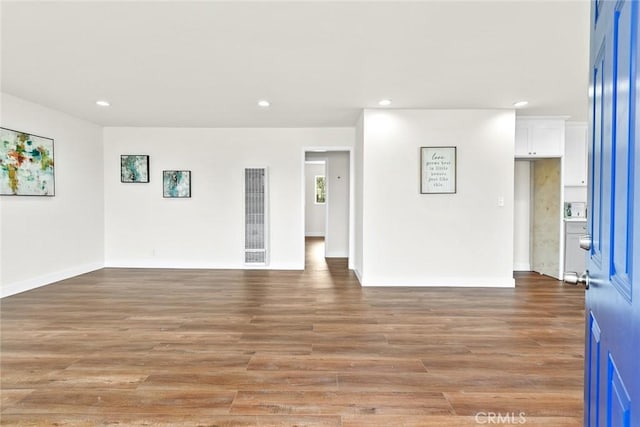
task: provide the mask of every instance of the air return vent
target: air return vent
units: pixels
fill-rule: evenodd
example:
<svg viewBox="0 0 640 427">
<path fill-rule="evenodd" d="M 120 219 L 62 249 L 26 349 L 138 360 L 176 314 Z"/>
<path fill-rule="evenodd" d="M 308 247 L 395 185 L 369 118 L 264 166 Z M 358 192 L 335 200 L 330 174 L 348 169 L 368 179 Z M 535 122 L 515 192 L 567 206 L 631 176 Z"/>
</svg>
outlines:
<svg viewBox="0 0 640 427">
<path fill-rule="evenodd" d="M 266 168 L 245 168 L 245 264 L 258 265 L 266 265 L 268 261 L 267 252 L 267 176 Z"/>
</svg>

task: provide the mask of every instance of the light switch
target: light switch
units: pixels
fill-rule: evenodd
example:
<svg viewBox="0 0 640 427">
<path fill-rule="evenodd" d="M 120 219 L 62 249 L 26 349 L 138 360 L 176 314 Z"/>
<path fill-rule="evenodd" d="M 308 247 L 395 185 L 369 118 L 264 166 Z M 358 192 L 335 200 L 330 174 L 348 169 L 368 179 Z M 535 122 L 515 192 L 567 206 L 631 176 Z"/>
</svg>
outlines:
<svg viewBox="0 0 640 427">
<path fill-rule="evenodd" d="M 497 200 L 497 203 L 499 207 L 504 207 L 505 203 L 504 197 L 503 196 L 499 196 Z"/>
</svg>

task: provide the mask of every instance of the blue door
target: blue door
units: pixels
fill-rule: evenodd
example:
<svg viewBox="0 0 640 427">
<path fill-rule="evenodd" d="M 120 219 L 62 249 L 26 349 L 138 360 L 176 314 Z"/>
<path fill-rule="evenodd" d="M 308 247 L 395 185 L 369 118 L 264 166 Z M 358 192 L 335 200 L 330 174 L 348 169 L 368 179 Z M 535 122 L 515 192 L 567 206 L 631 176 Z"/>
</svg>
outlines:
<svg viewBox="0 0 640 427">
<path fill-rule="evenodd" d="M 588 251 L 588 289 L 586 295 L 585 386 L 585 426 L 640 426 L 640 142 L 640 97 L 637 89 L 640 84 L 638 34 L 639 0 L 595 0 L 592 4 L 591 20 L 590 83 L 589 212 L 590 247 Z"/>
</svg>

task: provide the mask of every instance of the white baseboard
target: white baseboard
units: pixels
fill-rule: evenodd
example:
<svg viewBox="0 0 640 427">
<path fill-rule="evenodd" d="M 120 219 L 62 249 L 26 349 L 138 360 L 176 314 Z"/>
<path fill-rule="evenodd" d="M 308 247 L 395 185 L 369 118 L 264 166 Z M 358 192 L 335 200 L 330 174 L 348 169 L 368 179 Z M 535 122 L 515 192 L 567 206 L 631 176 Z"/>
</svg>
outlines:
<svg viewBox="0 0 640 427">
<path fill-rule="evenodd" d="M 338 251 L 334 252 L 329 252 L 325 254 L 325 258 L 347 258 L 348 256 L 348 252 L 343 252 Z"/>
<path fill-rule="evenodd" d="M 488 277 L 479 277 L 475 278 L 471 277 L 457 278 L 445 277 L 447 278 L 431 278 L 401 279 L 397 280 L 389 279 L 373 279 L 375 280 L 368 279 L 364 282 L 360 281 L 363 287 L 482 287 L 505 288 L 511 288 L 515 287 L 515 279 L 512 277 L 498 277 L 494 278 Z"/>
<path fill-rule="evenodd" d="M 325 232 L 313 232 L 309 231 L 311 232 L 305 232 L 305 237 L 325 237 Z"/>
<path fill-rule="evenodd" d="M 2 298 L 20 293 L 41 287 L 63 280 L 83 274 L 103 268 L 104 264 L 100 262 L 96 262 L 79 266 L 72 268 L 48 274 L 25 280 L 4 285 L 0 290 L 0 298 Z"/>
<path fill-rule="evenodd" d="M 286 263 L 277 264 L 273 263 L 266 265 L 253 265 L 240 263 L 238 264 L 221 264 L 202 262 L 194 262 L 179 260 L 159 260 L 136 259 L 132 260 L 107 260 L 104 267 L 111 268 L 142 268 L 165 269 L 205 269 L 222 270 L 222 269 L 235 270 L 304 270 L 304 264 Z"/>
<path fill-rule="evenodd" d="M 362 286 L 363 280 L 362 281 L 362 276 L 359 270 L 355 269 L 351 270 L 353 271 L 357 278 L 361 286 Z"/>
<path fill-rule="evenodd" d="M 513 271 L 531 271 L 531 267 L 530 263 L 514 263 Z"/>
</svg>

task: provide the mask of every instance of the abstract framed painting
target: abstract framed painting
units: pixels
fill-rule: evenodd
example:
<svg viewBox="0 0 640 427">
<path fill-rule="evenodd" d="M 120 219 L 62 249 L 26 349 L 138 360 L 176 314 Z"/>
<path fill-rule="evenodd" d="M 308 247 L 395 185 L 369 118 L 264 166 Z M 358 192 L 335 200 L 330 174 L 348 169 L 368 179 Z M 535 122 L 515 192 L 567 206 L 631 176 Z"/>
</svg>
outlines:
<svg viewBox="0 0 640 427">
<path fill-rule="evenodd" d="M 163 198 L 191 198 L 191 171 L 164 170 L 163 173 Z"/>
<path fill-rule="evenodd" d="M 54 166 L 54 140 L 49 138 L 4 128 L 0 128 L 0 195 L 31 196 L 55 196 Z"/>
<path fill-rule="evenodd" d="M 121 155 L 121 183 L 149 183 L 149 155 Z"/>
</svg>

